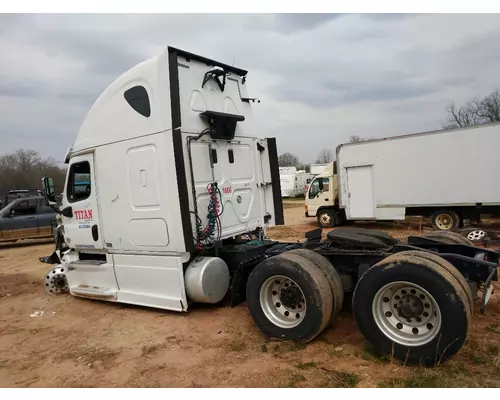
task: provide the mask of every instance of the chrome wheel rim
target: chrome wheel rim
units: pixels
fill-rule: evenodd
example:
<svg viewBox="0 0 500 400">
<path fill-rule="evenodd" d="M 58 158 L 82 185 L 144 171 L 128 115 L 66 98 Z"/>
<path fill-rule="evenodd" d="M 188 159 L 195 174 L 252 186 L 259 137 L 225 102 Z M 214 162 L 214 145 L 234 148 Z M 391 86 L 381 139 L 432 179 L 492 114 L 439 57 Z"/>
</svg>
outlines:
<svg viewBox="0 0 500 400">
<path fill-rule="evenodd" d="M 260 301 L 261 307 L 266 317 L 275 325 L 281 328 L 285 328 L 289 329 L 298 326 L 304 319 L 306 312 L 306 302 L 304 294 L 302 290 L 296 282 L 289 278 L 281 275 L 276 275 L 267 279 L 261 287 L 260 292 Z"/>
<path fill-rule="evenodd" d="M 67 293 L 69 290 L 66 274 L 66 268 L 60 265 L 55 267 L 54 267 L 45 275 L 44 282 L 45 290 L 48 294 L 53 295 Z"/>
<path fill-rule="evenodd" d="M 472 231 L 467 234 L 467 238 L 472 241 L 475 241 L 483 239 L 486 235 L 486 233 L 485 231 L 481 229 L 477 229 L 477 230 Z"/>
<path fill-rule="evenodd" d="M 378 327 L 387 338 L 396 343 L 407 346 L 421 346 L 433 340 L 438 334 L 441 327 L 442 319 L 439 307 L 432 295 L 420 286 L 406 281 L 390 282 L 383 287 L 376 293 L 372 305 L 372 311 L 374 319 Z"/>
<path fill-rule="evenodd" d="M 331 218 L 329 214 L 323 213 L 325 214 L 321 214 L 320 219 L 322 225 L 329 225 L 331 222 Z"/>
<path fill-rule="evenodd" d="M 438 215 L 436 218 L 436 225 L 439 229 L 444 230 L 448 230 L 452 228 L 453 226 L 453 219 L 451 215 L 445 213 Z"/>
</svg>

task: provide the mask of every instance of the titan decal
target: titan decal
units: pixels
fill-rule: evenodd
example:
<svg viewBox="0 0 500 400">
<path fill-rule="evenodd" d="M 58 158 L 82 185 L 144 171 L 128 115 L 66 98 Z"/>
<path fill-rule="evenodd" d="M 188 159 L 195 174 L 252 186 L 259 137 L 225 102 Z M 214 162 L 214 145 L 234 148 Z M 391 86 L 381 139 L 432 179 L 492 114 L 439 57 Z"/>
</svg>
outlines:
<svg viewBox="0 0 500 400">
<path fill-rule="evenodd" d="M 90 220 L 93 218 L 91 209 L 87 210 L 75 210 L 74 213 L 76 219 L 81 220 Z"/>
</svg>

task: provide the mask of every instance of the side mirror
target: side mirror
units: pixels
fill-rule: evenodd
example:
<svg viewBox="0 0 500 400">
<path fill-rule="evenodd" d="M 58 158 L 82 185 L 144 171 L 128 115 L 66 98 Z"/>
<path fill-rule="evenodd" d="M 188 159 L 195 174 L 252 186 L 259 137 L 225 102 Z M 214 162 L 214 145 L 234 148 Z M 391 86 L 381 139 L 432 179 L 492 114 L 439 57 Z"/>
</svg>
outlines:
<svg viewBox="0 0 500 400">
<path fill-rule="evenodd" d="M 57 203 L 55 197 L 55 190 L 53 180 L 51 177 L 45 177 L 42 179 L 43 185 L 43 193 L 45 200 L 46 205 L 56 205 Z"/>
</svg>

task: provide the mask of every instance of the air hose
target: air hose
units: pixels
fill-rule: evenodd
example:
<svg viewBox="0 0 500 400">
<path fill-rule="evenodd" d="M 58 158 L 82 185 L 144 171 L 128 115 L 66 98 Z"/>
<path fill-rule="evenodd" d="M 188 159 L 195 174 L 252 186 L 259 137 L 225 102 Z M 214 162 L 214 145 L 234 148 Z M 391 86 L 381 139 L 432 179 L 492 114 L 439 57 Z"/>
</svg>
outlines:
<svg viewBox="0 0 500 400">
<path fill-rule="evenodd" d="M 214 234 L 217 226 L 219 230 L 218 236 L 220 237 L 222 229 L 219 218 L 223 210 L 222 202 L 219 200 L 222 196 L 216 181 L 207 185 L 207 190 L 209 194 L 209 203 L 207 209 L 207 224 L 203 229 L 201 220 L 197 217 L 196 228 L 197 234 L 196 247 L 198 251 L 203 251 L 205 246 L 210 243 L 213 239 Z"/>
</svg>

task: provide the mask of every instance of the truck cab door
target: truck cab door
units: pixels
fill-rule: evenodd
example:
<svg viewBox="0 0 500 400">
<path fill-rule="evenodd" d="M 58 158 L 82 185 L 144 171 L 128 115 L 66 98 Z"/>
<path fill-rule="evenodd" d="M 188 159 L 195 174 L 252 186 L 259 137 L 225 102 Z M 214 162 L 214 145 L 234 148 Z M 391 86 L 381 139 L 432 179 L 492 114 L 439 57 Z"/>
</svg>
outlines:
<svg viewBox="0 0 500 400">
<path fill-rule="evenodd" d="M 73 157 L 69 166 L 65 189 L 62 209 L 63 221 L 66 242 L 70 247 L 81 251 L 87 249 L 103 249 L 103 245 L 102 234 L 99 223 L 99 218 L 96 181 L 94 165 L 94 154 L 91 153 Z"/>
<path fill-rule="evenodd" d="M 54 233 L 52 231 L 57 214 L 52 208 L 46 205 L 44 199 L 42 198 L 37 201 L 37 212 L 38 234 L 41 236 L 50 236 Z"/>
</svg>

